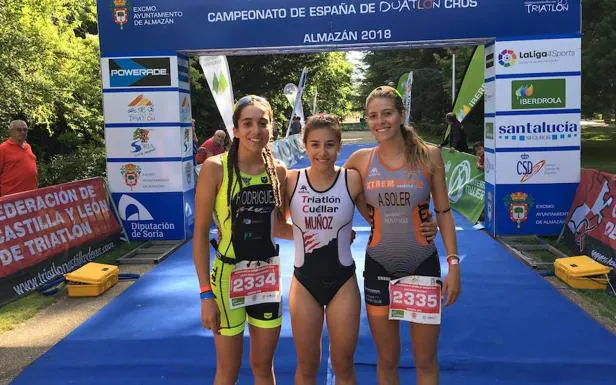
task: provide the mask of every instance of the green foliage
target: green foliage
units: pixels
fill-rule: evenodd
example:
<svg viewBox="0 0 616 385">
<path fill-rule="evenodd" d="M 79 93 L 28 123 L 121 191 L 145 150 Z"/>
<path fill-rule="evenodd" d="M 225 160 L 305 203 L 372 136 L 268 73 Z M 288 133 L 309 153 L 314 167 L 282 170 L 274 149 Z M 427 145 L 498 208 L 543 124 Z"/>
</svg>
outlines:
<svg viewBox="0 0 616 385">
<path fill-rule="evenodd" d="M 84 179 L 102 176 L 106 176 L 106 152 L 104 147 L 99 147 L 91 145 L 78 146 L 75 152 L 71 154 L 58 154 L 51 156 L 49 160 L 38 164 L 40 177 L 39 186 L 42 187 Z"/>
<path fill-rule="evenodd" d="M 446 82 L 444 72 L 440 70 L 438 58 L 445 53 L 443 49 L 421 49 L 417 50 L 381 51 L 368 52 L 364 58 L 365 70 L 364 79 L 360 88 L 358 103 L 363 110 L 366 97 L 376 87 L 383 85 L 389 85 L 396 86 L 400 77 L 411 70 L 414 70 L 414 78 L 412 104 L 412 119 L 416 122 L 426 120 L 435 121 L 441 121 L 450 104 L 445 86 Z"/>
<path fill-rule="evenodd" d="M 266 97 L 271 103 L 276 121 L 281 122 L 285 130 L 292 108 L 282 91 L 286 83 L 297 83 L 303 68 L 308 67 L 308 78 L 303 97 L 305 115 L 309 115 L 312 98 L 318 92 L 318 109 L 344 117 L 352 110 L 353 92 L 351 85 L 352 66 L 346 59 L 345 53 L 321 53 L 317 54 L 285 55 L 235 56 L 227 58 L 229 65 L 235 100 L 250 93 Z M 193 116 L 197 122 L 197 132 L 200 142 L 209 137 L 222 125 L 222 121 L 199 64 L 197 58 L 191 58 L 191 96 L 193 104 Z"/>
<path fill-rule="evenodd" d="M 616 113 L 616 46 L 614 42 L 616 38 L 616 10 L 613 0 L 586 0 L 581 3 L 583 7 L 582 70 L 582 111 L 585 116 L 592 117 L 597 114 L 612 116 Z"/>
<path fill-rule="evenodd" d="M 95 0 L 85 0 L 78 2 L 67 0 L 0 0 L 0 89 L 0 125 L 6 127 L 11 119 L 24 118 L 31 128 L 29 139 L 38 157 L 44 159 L 53 154 L 71 152 L 75 143 L 72 138 L 76 136 L 87 142 L 101 144 L 103 135 L 98 50 L 98 37 L 87 32 L 95 29 Z M 71 139 L 68 143 L 63 139 Z"/>
</svg>

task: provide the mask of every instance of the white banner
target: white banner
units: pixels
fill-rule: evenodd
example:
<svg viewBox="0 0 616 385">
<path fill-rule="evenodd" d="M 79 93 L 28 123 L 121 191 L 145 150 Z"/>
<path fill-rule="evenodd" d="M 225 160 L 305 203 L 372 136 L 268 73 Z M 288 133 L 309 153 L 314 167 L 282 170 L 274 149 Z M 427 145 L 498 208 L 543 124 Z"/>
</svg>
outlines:
<svg viewBox="0 0 616 385">
<path fill-rule="evenodd" d="M 175 157 L 190 156 L 190 153 L 183 152 L 180 143 L 182 143 L 184 129 L 180 127 L 114 127 L 105 129 L 105 139 L 108 158 L 135 158 L 135 160 L 142 158 Z"/>
<path fill-rule="evenodd" d="M 182 174 L 183 166 L 182 162 L 107 162 L 107 168 L 108 178 L 111 190 L 115 193 L 124 192 L 176 192 L 183 191 L 183 178 Z"/>
<path fill-rule="evenodd" d="M 543 73 L 547 71 L 554 72 L 576 72 L 580 71 L 581 65 L 581 38 L 567 38 L 565 39 L 533 40 L 511 41 L 497 41 L 495 45 L 495 59 L 496 75 L 530 73 Z"/>
<path fill-rule="evenodd" d="M 413 71 L 410 71 L 405 85 L 405 93 L 404 97 L 405 109 L 405 121 L 408 125 L 410 122 L 411 102 L 412 96 L 413 74 Z"/>
<path fill-rule="evenodd" d="M 200 56 L 199 61 L 215 101 L 225 125 L 231 139 L 233 138 L 233 122 L 232 118 L 233 112 L 234 100 L 232 84 L 227 60 L 225 56 Z"/>
<path fill-rule="evenodd" d="M 292 83 L 289 83 L 284 86 L 283 90 L 283 94 L 284 94 L 291 107 L 294 107 L 294 102 L 296 98 L 298 89 L 296 85 Z"/>
<path fill-rule="evenodd" d="M 130 123 L 177 123 L 180 119 L 178 107 L 178 91 L 171 91 L 169 92 L 123 92 L 103 93 L 105 124 Z"/>
<path fill-rule="evenodd" d="M 499 168 L 496 177 L 496 184 L 545 184 L 568 183 L 578 183 L 580 179 L 580 151 L 576 150 L 572 151 L 549 151 L 537 152 L 533 151 L 525 152 L 496 152 L 496 164 Z"/>
<path fill-rule="evenodd" d="M 581 146 L 581 129 L 580 120 L 581 118 L 579 113 L 571 114 L 522 115 L 502 116 L 497 116 L 495 120 L 494 131 L 494 137 L 497 148 L 510 147 L 546 147 Z"/>
<path fill-rule="evenodd" d="M 302 97 L 305 84 L 307 77 L 307 68 L 304 68 L 300 76 L 300 77 L 297 89 L 297 94 L 295 99 L 294 108 L 291 115 L 287 129 L 287 133 L 286 136 L 288 137 L 290 133 L 290 127 L 293 120 L 293 116 L 299 116 L 303 127 L 305 121 L 303 108 Z"/>
</svg>

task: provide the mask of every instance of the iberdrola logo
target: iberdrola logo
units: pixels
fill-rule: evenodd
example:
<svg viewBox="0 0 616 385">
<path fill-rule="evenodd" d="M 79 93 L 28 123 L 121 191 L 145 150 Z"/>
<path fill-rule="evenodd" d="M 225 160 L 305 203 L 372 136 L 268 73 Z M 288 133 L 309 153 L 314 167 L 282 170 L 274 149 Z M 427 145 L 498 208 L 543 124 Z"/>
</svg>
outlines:
<svg viewBox="0 0 616 385">
<path fill-rule="evenodd" d="M 467 105 L 463 105 L 463 107 L 459 109 L 457 113 L 456 112 L 456 117 L 459 122 L 462 122 L 471 110 L 471 107 Z"/>
<path fill-rule="evenodd" d="M 531 85 L 523 85 L 519 88 L 517 89 L 515 93 L 518 98 L 525 97 L 531 97 L 534 93 L 534 87 L 531 83 Z"/>
<path fill-rule="evenodd" d="M 218 77 L 215 73 L 213 79 L 213 89 L 215 93 L 219 94 L 225 91 L 228 87 L 228 83 L 223 72 L 222 74 L 222 71 Z"/>
<path fill-rule="evenodd" d="M 123 30 L 123 25 L 128 23 L 128 4 L 126 0 L 113 0 L 113 14 L 114 22 L 119 25 L 121 30 Z"/>
</svg>

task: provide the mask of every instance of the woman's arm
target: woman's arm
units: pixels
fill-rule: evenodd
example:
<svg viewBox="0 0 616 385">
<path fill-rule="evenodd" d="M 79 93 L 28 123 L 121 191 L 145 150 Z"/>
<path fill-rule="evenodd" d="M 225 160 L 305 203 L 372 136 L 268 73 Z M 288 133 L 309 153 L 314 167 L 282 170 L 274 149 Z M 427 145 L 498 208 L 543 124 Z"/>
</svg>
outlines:
<svg viewBox="0 0 616 385">
<path fill-rule="evenodd" d="M 447 188 L 445 181 L 445 171 L 440 149 L 430 146 L 430 159 L 433 166 L 431 189 L 435 207 L 438 225 L 440 229 L 448 258 L 449 266 L 449 272 L 445 282 L 444 290 L 447 294 L 446 306 L 454 303 L 460 294 L 460 265 L 456 262 L 459 262 L 455 229 L 455 225 L 449 202 Z M 453 258 L 457 260 L 452 264 Z"/>
<path fill-rule="evenodd" d="M 279 238 L 293 240 L 293 235 L 292 226 L 287 221 L 289 214 L 289 204 L 287 175 L 290 173 L 282 163 L 277 162 L 276 169 L 279 182 L 282 205 L 278 216 L 276 214 L 273 229 L 273 236 Z"/>
<path fill-rule="evenodd" d="M 218 190 L 223 177 L 222 165 L 218 157 L 213 157 L 207 159 L 204 163 L 198 178 L 195 199 L 195 223 L 193 241 L 193 258 L 199 281 L 200 288 L 209 286 L 210 255 L 209 240 L 209 233 L 212 221 L 216 196 Z"/>
<path fill-rule="evenodd" d="M 212 294 L 209 277 L 210 265 L 209 232 L 212 220 L 216 195 L 220 187 L 223 177 L 223 171 L 220 157 L 212 157 L 205 161 L 200 172 L 197 184 L 195 200 L 195 225 L 193 241 L 193 258 L 200 288 L 201 298 L 201 316 L 202 324 L 205 328 L 210 329 L 216 334 L 219 334 L 220 322 L 220 315 Z M 211 292 L 208 297 L 204 297 L 203 293 Z"/>
</svg>

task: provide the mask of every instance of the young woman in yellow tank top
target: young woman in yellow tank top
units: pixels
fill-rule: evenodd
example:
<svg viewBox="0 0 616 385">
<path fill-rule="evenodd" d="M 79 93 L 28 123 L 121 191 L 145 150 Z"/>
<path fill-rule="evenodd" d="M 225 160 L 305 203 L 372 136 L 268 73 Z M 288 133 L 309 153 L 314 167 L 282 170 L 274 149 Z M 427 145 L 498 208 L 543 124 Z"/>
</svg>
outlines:
<svg viewBox="0 0 616 385">
<path fill-rule="evenodd" d="M 359 171 L 364 183 L 364 197 L 356 203 L 363 215 L 371 217 L 372 233 L 367 250 L 364 289 L 368 319 L 378 352 L 377 373 L 378 385 L 396 385 L 400 383 L 398 368 L 400 357 L 400 334 L 399 321 L 390 319 L 390 280 L 414 276 L 440 278 L 440 264 L 430 239 L 422 239 L 416 227 L 426 218 L 425 211 L 431 193 L 437 215 L 437 220 L 448 256 L 449 271 L 441 291 L 437 285 L 435 289 L 439 303 L 441 294 L 445 296 L 445 306 L 453 304 L 460 294 L 461 286 L 454 221 L 449 204 L 443 162 L 439 148 L 424 143 L 413 128 L 403 125 L 404 108 L 402 98 L 393 87 L 382 86 L 373 90 L 366 100 L 366 113 L 368 126 L 380 145 L 375 149 L 363 149 L 352 154 L 345 166 Z M 411 322 L 411 338 L 418 385 L 438 385 L 439 372 L 437 358 L 437 347 L 440 325 Z M 385 226 L 390 233 L 382 233 Z M 385 243 L 381 237 L 388 237 Z M 404 229 L 410 233 L 403 234 Z"/>
<path fill-rule="evenodd" d="M 233 297 L 232 293 L 240 294 L 242 290 L 267 285 L 279 285 L 279 274 L 261 275 L 264 267 L 276 269 L 277 249 L 271 237 L 281 235 L 290 238 L 289 228 L 282 219 L 286 167 L 275 161 L 268 146 L 272 130 L 273 114 L 270 104 L 263 98 L 256 96 L 246 96 L 237 102 L 233 115 L 234 137 L 229 153 L 207 158 L 199 175 L 196 192 L 195 231 L 193 241 L 193 257 L 201 290 L 201 317 L 203 326 L 215 332 L 216 366 L 215 385 L 232 385 L 236 383 L 242 363 L 244 322 L 248 320 L 250 336 L 250 361 L 254 377 L 254 383 L 258 385 L 274 385 L 273 358 L 280 333 L 282 309 L 280 299 L 244 306 L 245 297 Z M 219 231 L 216 257 L 210 274 L 210 263 L 209 232 L 213 215 Z M 233 275 L 239 272 L 238 266 L 242 266 L 241 275 Z"/>
</svg>

